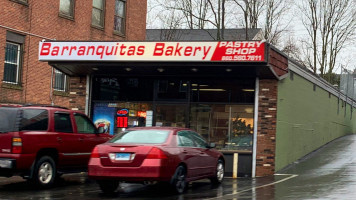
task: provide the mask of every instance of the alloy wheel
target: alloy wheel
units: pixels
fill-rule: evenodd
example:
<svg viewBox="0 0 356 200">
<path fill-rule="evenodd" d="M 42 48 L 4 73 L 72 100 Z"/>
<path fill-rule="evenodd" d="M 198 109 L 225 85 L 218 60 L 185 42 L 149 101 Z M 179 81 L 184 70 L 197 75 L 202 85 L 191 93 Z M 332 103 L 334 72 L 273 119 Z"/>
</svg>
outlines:
<svg viewBox="0 0 356 200">
<path fill-rule="evenodd" d="M 38 177 L 39 181 L 43 184 L 47 184 L 48 183 L 52 180 L 53 172 L 53 168 L 51 164 L 52 163 L 47 162 L 43 162 L 40 166 L 39 168 Z"/>
</svg>

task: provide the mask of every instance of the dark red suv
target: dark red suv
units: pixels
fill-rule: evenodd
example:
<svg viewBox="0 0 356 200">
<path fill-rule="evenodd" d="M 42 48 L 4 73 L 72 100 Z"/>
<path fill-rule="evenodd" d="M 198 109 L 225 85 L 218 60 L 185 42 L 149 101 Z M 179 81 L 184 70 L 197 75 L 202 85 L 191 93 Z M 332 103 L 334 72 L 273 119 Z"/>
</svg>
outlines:
<svg viewBox="0 0 356 200">
<path fill-rule="evenodd" d="M 19 175 L 26 179 L 30 179 L 42 187 L 49 187 L 53 185 L 55 178 L 63 173 L 85 171 L 89 160 L 91 151 L 96 145 L 104 142 L 111 138 L 110 135 L 103 133 L 95 127 L 91 120 L 83 113 L 63 108 L 47 106 L 0 106 L 0 176 L 10 177 L 14 175 Z"/>
</svg>

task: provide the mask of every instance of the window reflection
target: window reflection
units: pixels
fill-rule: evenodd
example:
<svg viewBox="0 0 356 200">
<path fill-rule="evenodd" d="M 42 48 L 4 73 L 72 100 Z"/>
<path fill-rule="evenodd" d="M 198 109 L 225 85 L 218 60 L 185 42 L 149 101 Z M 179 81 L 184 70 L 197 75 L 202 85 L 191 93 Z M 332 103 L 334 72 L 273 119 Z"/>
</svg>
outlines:
<svg viewBox="0 0 356 200">
<path fill-rule="evenodd" d="M 216 143 L 216 144 L 219 149 L 232 150 L 252 150 L 253 120 L 253 105 L 228 105 L 200 104 L 196 104 L 191 106 L 190 128 L 194 129 L 202 135 L 207 141 Z"/>
</svg>

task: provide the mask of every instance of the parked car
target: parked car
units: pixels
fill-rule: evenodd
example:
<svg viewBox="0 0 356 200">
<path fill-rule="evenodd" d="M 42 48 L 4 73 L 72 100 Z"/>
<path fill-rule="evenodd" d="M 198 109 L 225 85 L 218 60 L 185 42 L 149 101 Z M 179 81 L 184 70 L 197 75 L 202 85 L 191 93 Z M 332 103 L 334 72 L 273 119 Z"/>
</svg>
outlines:
<svg viewBox="0 0 356 200">
<path fill-rule="evenodd" d="M 96 180 L 101 189 L 104 193 L 111 193 L 115 192 L 121 181 L 130 182 L 158 182 L 169 183 L 174 192 L 181 193 L 185 191 L 188 182 L 200 179 L 209 178 L 213 184 L 217 184 L 222 183 L 224 176 L 224 172 L 225 160 L 222 153 L 214 149 L 215 144 L 208 145 L 204 139 L 198 134 L 190 129 L 171 127 L 138 127 L 129 129 L 118 134 L 106 143 L 98 145 L 94 148 L 89 162 L 88 171 L 89 178 Z"/>
<path fill-rule="evenodd" d="M 0 176 L 10 177 L 14 175 L 19 175 L 26 179 L 33 180 L 36 184 L 45 188 L 52 186 L 56 177 L 64 173 L 71 172 L 86 171 L 92 149 L 98 144 L 103 143 L 110 139 L 110 135 L 101 133 L 87 116 L 80 112 L 58 107 L 44 106 L 0 106 Z"/>
</svg>

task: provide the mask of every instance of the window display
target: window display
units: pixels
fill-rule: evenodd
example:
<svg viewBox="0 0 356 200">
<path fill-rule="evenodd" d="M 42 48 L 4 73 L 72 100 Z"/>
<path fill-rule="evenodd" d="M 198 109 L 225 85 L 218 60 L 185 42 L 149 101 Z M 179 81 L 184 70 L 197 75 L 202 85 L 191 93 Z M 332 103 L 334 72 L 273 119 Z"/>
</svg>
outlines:
<svg viewBox="0 0 356 200">
<path fill-rule="evenodd" d="M 199 133 L 209 142 L 216 143 L 217 148 L 221 150 L 235 150 L 252 151 L 253 134 L 254 92 L 254 80 L 233 80 L 209 79 L 198 79 L 160 78 L 152 79 L 148 78 L 96 77 L 93 90 L 99 91 L 93 98 L 98 101 L 94 103 L 94 122 L 98 121 L 100 126 L 108 126 L 110 133 L 114 134 L 131 127 L 160 126 L 183 127 L 194 129 Z M 107 119 L 104 117 L 97 119 L 97 115 L 102 115 L 105 113 L 112 119 Z M 107 101 L 105 109 L 97 105 L 103 105 L 102 101 Z"/>
</svg>

